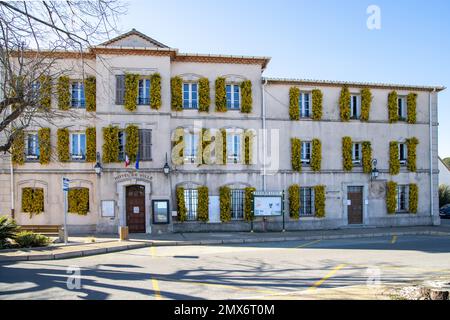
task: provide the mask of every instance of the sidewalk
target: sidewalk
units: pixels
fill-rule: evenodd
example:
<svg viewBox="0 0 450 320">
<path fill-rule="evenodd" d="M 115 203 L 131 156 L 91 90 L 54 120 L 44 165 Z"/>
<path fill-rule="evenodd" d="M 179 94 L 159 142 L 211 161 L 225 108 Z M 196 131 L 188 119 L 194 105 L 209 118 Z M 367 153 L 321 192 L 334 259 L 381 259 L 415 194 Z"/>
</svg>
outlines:
<svg viewBox="0 0 450 320">
<path fill-rule="evenodd" d="M 56 244 L 42 248 L 11 250 L 0 250 L 0 262 L 5 261 L 48 260 L 80 257 L 140 248 L 152 246 L 208 245 L 234 244 L 267 242 L 324 240 L 390 236 L 417 235 L 429 235 L 450 236 L 450 225 L 442 226 L 401 227 L 389 228 L 349 228 L 333 230 L 282 232 L 253 233 L 247 232 L 219 233 L 176 233 L 160 235 L 131 234 L 129 241 L 118 241 L 114 235 L 83 235 L 70 237 L 70 245 Z M 92 238 L 95 238 L 95 242 L 89 242 Z"/>
</svg>

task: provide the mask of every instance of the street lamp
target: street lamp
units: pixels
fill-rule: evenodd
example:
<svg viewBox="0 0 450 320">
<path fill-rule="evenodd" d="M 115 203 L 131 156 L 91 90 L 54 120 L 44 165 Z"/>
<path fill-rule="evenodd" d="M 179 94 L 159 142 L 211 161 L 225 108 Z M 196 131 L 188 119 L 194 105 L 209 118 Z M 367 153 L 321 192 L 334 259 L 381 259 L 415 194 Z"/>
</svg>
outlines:
<svg viewBox="0 0 450 320">
<path fill-rule="evenodd" d="M 96 172 L 97 176 L 100 176 L 102 171 L 102 167 L 100 161 L 100 154 L 101 153 L 97 152 L 96 157 L 96 164 L 94 166 L 95 174 Z"/>
<path fill-rule="evenodd" d="M 377 168 L 376 167 L 377 163 L 377 159 L 373 159 L 372 162 L 371 181 L 372 180 L 376 180 L 378 177 L 379 176 L 379 172 Z"/>
<path fill-rule="evenodd" d="M 166 155 L 166 161 L 164 166 L 163 169 L 164 174 L 167 176 L 170 174 L 170 167 L 168 163 L 167 156 L 167 152 Z"/>
</svg>

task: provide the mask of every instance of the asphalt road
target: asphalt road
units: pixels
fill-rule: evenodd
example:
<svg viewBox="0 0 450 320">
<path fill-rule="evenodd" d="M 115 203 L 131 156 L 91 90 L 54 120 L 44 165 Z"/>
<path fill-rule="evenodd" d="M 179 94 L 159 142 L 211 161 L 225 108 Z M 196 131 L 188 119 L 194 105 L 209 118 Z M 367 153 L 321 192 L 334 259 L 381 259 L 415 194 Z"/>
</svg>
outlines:
<svg viewBox="0 0 450 320">
<path fill-rule="evenodd" d="M 336 299 L 386 298 L 380 289 L 392 285 L 403 285 L 439 278 L 450 279 L 450 237 L 440 236 L 397 236 L 389 237 L 340 240 L 297 241 L 240 245 L 171 247 L 157 247 L 65 260 L 16 262 L 0 263 L 0 299 L 245 299 L 313 299 L 317 298 Z M 77 288 L 77 278 L 68 278 L 79 267 L 81 288 Z"/>
</svg>

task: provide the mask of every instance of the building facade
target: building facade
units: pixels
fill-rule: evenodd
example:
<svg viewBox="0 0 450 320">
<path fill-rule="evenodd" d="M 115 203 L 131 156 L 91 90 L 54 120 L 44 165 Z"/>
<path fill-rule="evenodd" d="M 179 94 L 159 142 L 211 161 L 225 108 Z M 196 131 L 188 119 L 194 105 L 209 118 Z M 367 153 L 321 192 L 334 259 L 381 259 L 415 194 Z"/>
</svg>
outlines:
<svg viewBox="0 0 450 320">
<path fill-rule="evenodd" d="M 128 226 L 131 232 L 161 233 L 166 232 L 274 230 L 289 230 L 341 228 L 353 225 L 375 226 L 424 225 L 438 224 L 438 92 L 444 88 L 438 87 L 266 78 L 261 75 L 271 59 L 264 57 L 254 57 L 184 54 L 172 49 L 137 31 L 134 30 L 87 51 L 81 64 L 76 54 L 67 53 L 61 64 L 71 65 L 71 72 L 51 82 L 59 88 L 51 98 L 51 108 L 70 111 L 72 116 L 60 119 L 54 124 L 28 128 L 10 156 L 2 155 L 0 162 L 0 214 L 13 214 L 19 225 L 62 225 L 64 215 L 63 176 L 70 180 L 68 199 L 68 225 L 71 232 L 85 233 L 92 232 L 106 233 L 117 232 L 118 226 Z M 253 218 L 251 200 L 252 191 L 284 192 L 284 217 Z M 95 165 L 102 167 L 96 174 Z"/>
</svg>

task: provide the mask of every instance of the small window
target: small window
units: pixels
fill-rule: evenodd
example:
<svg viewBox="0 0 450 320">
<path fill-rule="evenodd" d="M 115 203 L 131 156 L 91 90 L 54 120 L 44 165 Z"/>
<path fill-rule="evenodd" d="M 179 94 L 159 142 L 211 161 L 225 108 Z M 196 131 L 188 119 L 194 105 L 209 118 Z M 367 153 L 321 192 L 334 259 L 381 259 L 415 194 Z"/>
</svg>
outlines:
<svg viewBox="0 0 450 320">
<path fill-rule="evenodd" d="M 309 216 L 313 215 L 314 196 L 313 189 L 314 188 L 307 187 L 304 187 L 300 188 L 300 215 L 305 216 Z"/>
<path fill-rule="evenodd" d="M 41 86 L 39 81 L 33 81 L 31 85 L 31 91 L 32 99 L 38 99 L 40 95 L 40 88 Z"/>
<path fill-rule="evenodd" d="M 77 82 L 72 82 L 71 87 L 71 107 L 74 108 L 78 108 L 82 109 L 85 108 L 85 100 L 84 83 L 81 81 L 75 81 Z"/>
<path fill-rule="evenodd" d="M 240 86 L 237 84 L 229 84 L 227 85 L 226 86 L 226 93 L 227 109 L 232 110 L 239 110 L 240 108 Z"/>
<path fill-rule="evenodd" d="M 361 164 L 362 154 L 361 147 L 361 143 L 353 143 L 352 148 L 352 158 L 353 164 Z"/>
<path fill-rule="evenodd" d="M 187 220 L 197 220 L 197 216 L 198 198 L 198 190 L 196 189 L 184 189 L 185 207 L 186 205 L 187 215 Z"/>
<path fill-rule="evenodd" d="M 232 219 L 239 220 L 239 219 L 243 219 L 244 215 L 244 190 L 242 189 L 232 189 L 231 192 L 231 211 Z"/>
<path fill-rule="evenodd" d="M 360 119 L 361 113 L 361 97 L 358 95 L 351 95 L 350 106 L 351 115 L 351 119 Z"/>
<path fill-rule="evenodd" d="M 125 75 L 116 75 L 116 97 L 115 101 L 116 105 L 122 105 L 124 104 L 125 86 Z"/>
<path fill-rule="evenodd" d="M 183 108 L 186 109 L 197 109 L 198 107 L 198 87 L 197 83 L 184 83 L 183 86 Z"/>
<path fill-rule="evenodd" d="M 71 155 L 71 159 L 75 161 L 80 161 L 85 160 L 86 150 L 86 138 L 84 133 L 75 133 L 71 134 L 71 149 L 70 151 Z"/>
<path fill-rule="evenodd" d="M 184 153 L 185 161 L 192 163 L 194 163 L 196 159 L 198 151 L 198 146 L 199 138 L 198 134 L 196 134 L 189 132 L 190 133 L 186 133 L 184 137 L 185 141 Z"/>
<path fill-rule="evenodd" d="M 118 134 L 119 148 L 118 146 L 119 152 L 119 156 L 118 160 L 121 161 L 125 161 L 125 146 L 126 142 L 125 131 L 123 130 L 119 130 Z"/>
<path fill-rule="evenodd" d="M 406 102 L 406 97 L 402 96 L 403 97 L 398 97 L 398 114 L 399 120 L 403 120 L 402 121 L 406 120 L 406 113 L 407 109 Z"/>
<path fill-rule="evenodd" d="M 300 95 L 299 99 L 300 115 L 303 118 L 310 118 L 311 116 L 311 93 L 307 92 L 301 92 Z"/>
<path fill-rule="evenodd" d="M 398 185 L 397 188 L 397 212 L 407 212 L 408 210 L 408 185 Z"/>
<path fill-rule="evenodd" d="M 38 134 L 36 133 L 28 133 L 26 137 L 26 159 L 29 160 L 38 160 L 40 156 L 40 151 L 39 147 Z"/>
<path fill-rule="evenodd" d="M 227 134 L 227 159 L 234 163 L 238 163 L 240 161 L 241 157 L 241 136 L 240 134 L 230 133 L 232 134 Z"/>
<path fill-rule="evenodd" d="M 301 162 L 305 164 L 309 164 L 311 159 L 311 142 L 307 141 L 303 141 L 302 143 L 301 154 Z"/>
<path fill-rule="evenodd" d="M 406 165 L 407 159 L 407 147 L 406 143 L 399 143 L 399 160 L 401 165 Z"/>
<path fill-rule="evenodd" d="M 140 105 L 146 105 L 150 104 L 150 79 L 140 79 L 138 83 L 138 93 L 137 104 Z"/>
</svg>

